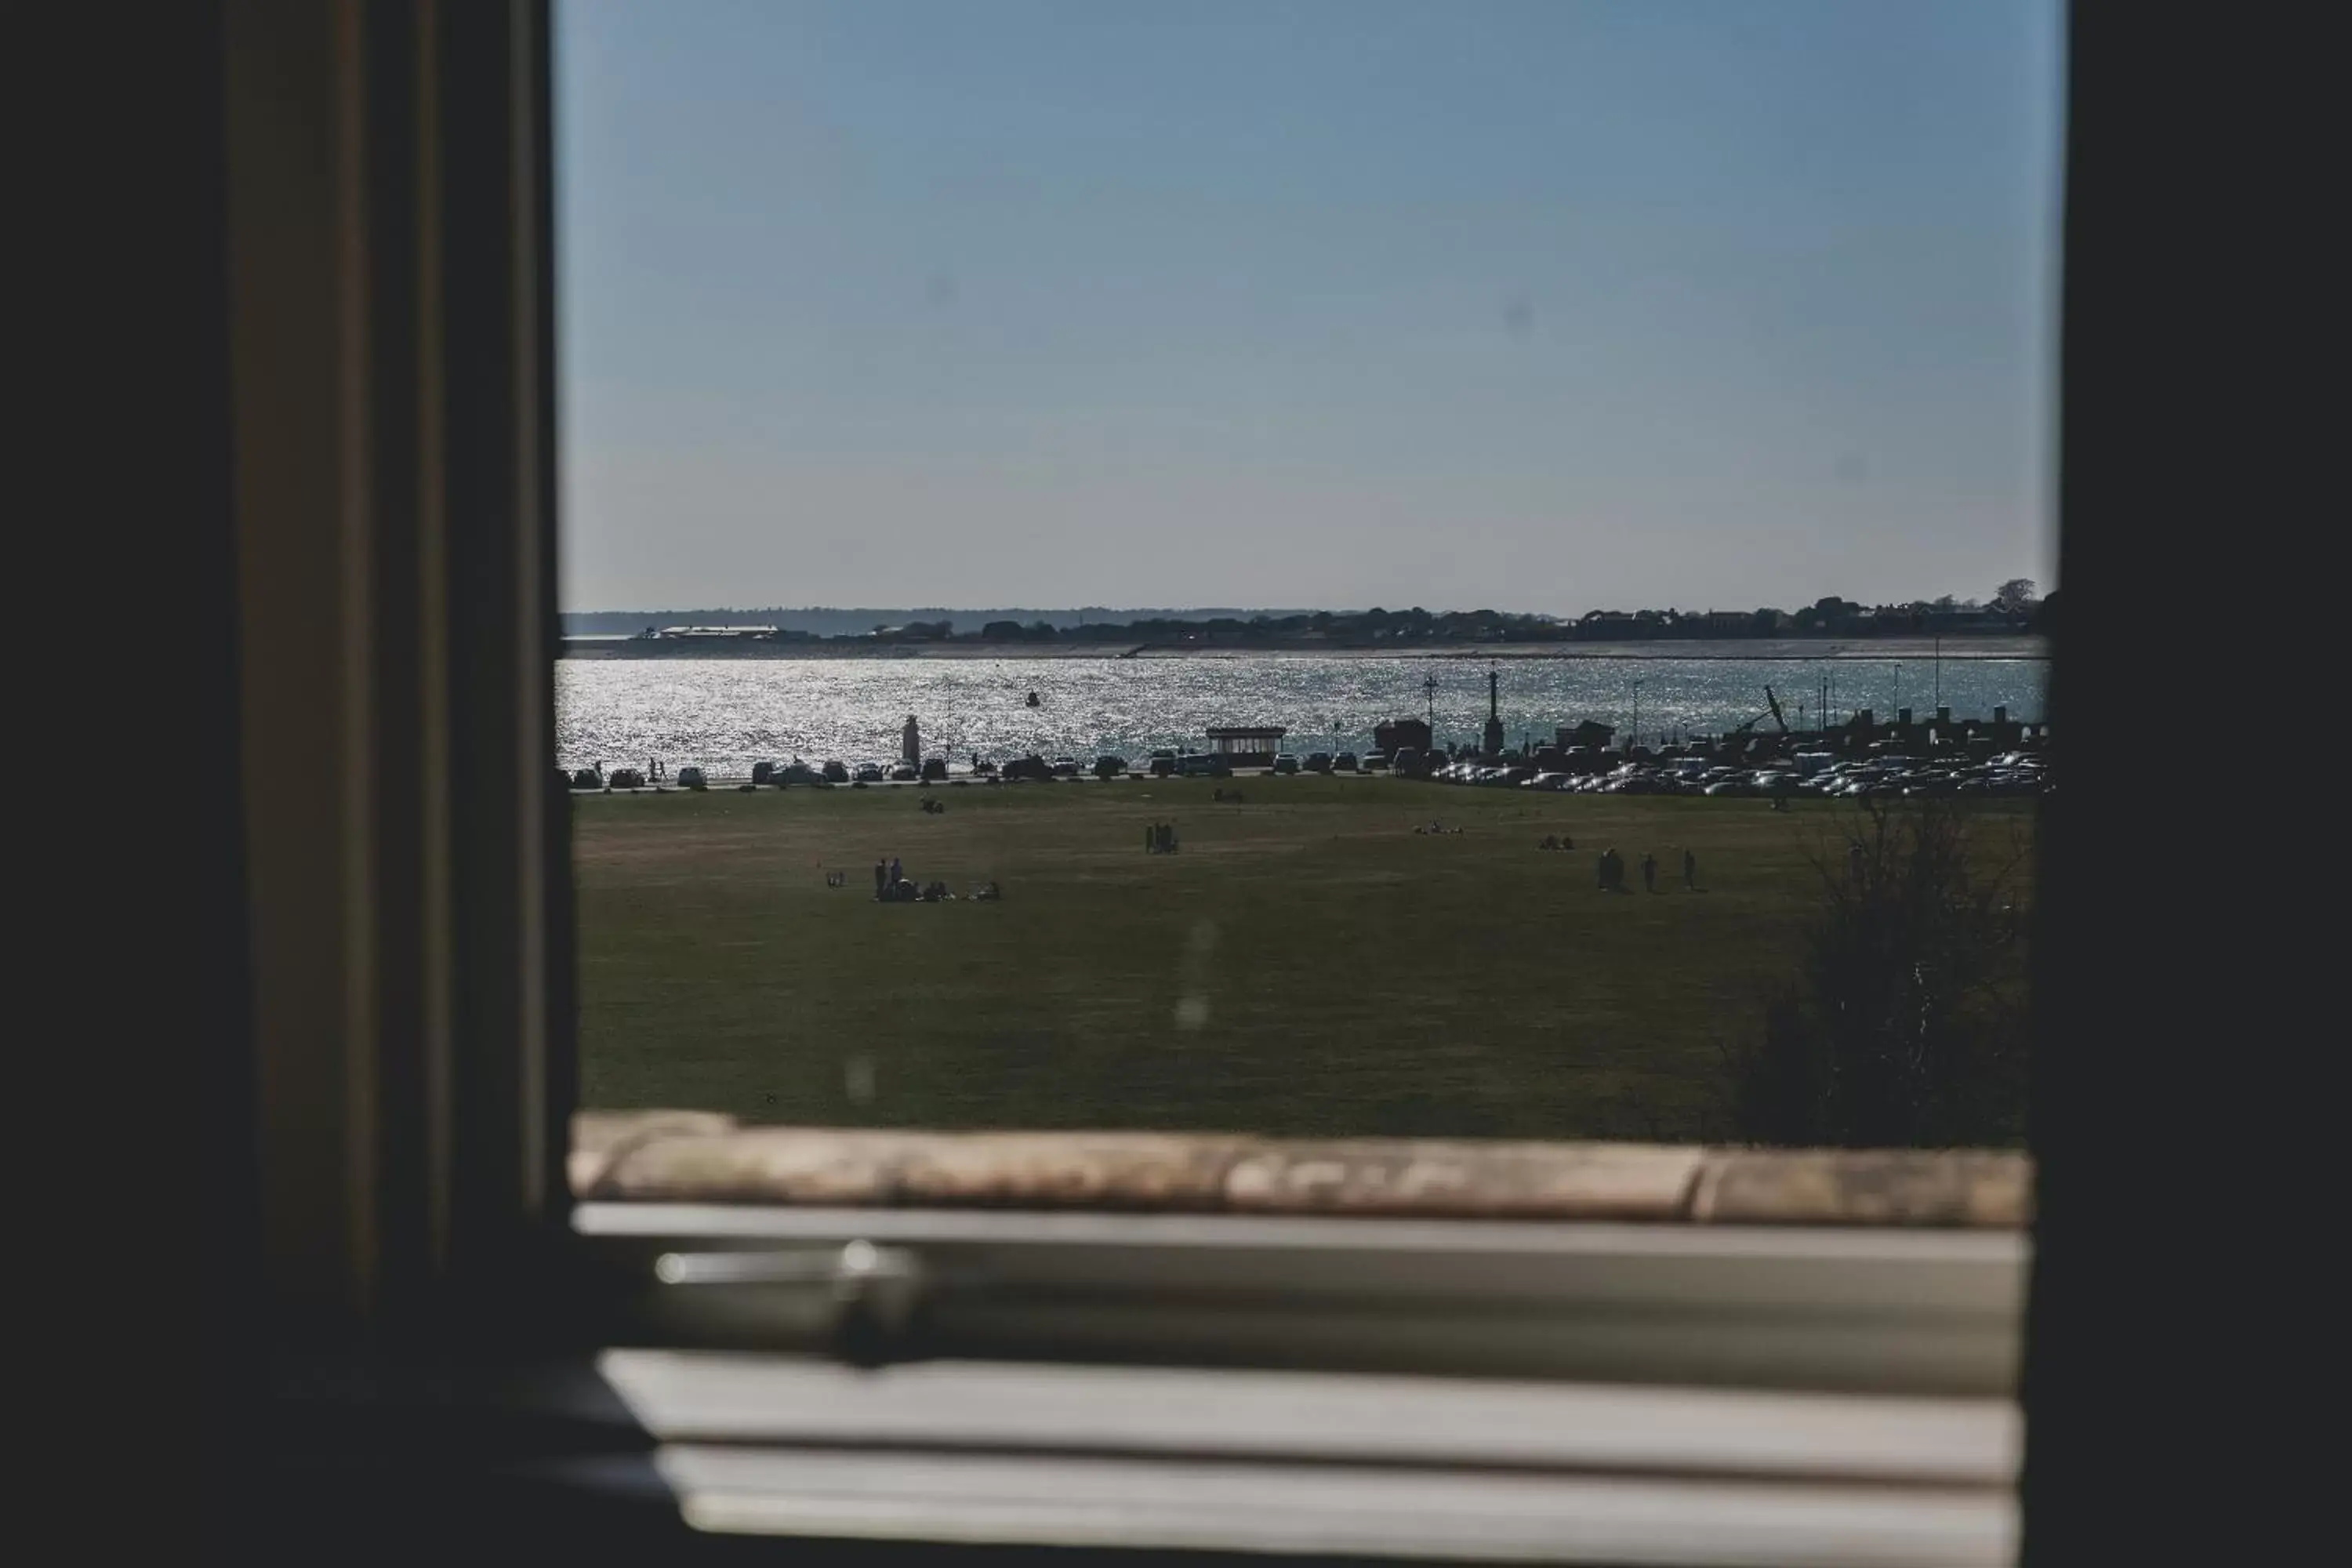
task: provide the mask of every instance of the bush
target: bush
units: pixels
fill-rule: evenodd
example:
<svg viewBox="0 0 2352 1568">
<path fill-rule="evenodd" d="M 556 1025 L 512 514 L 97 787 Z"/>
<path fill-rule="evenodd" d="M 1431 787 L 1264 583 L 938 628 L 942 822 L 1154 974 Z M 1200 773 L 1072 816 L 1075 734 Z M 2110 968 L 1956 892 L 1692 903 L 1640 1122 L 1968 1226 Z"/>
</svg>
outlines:
<svg viewBox="0 0 2352 1568">
<path fill-rule="evenodd" d="M 1797 978 L 1767 1000 L 1758 1037 L 1732 1055 L 1729 1121 L 1740 1142 L 1799 1146 L 1920 1147 L 2019 1144 L 2023 1137 L 2027 1027 L 2022 939 L 2029 921 L 2018 890 L 2027 854 L 2021 842 L 2000 847 L 1972 844 L 1971 815 L 1957 804 L 1931 797 L 1885 802 L 1864 799 L 1841 821 L 1832 852 L 1814 860 L 1822 879 L 1822 903 Z"/>
</svg>

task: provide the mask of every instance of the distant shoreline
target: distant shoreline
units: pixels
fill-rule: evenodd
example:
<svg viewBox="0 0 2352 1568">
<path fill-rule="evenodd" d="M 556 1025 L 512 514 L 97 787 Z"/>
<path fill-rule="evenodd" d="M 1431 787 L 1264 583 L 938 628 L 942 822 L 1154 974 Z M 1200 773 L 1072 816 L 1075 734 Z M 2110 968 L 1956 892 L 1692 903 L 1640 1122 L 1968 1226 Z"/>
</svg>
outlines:
<svg viewBox="0 0 2352 1568">
<path fill-rule="evenodd" d="M 2048 640 L 2042 636 L 1977 636 L 1943 638 L 1907 636 L 1865 638 L 1748 638 L 1666 639 L 1601 643 L 1507 643 L 1458 646 L 1382 647 L 1286 645 L 1199 647 L 1138 644 L 975 643 L 864 645 L 856 643 L 809 642 L 684 644 L 623 637 L 602 643 L 566 638 L 562 657 L 580 660 L 642 659 L 729 660 L 826 659 L 1009 660 L 1291 658 L 1480 661 L 1510 659 L 1622 660 L 1706 659 L 1790 662 L 1960 660 L 2047 660 Z"/>
</svg>

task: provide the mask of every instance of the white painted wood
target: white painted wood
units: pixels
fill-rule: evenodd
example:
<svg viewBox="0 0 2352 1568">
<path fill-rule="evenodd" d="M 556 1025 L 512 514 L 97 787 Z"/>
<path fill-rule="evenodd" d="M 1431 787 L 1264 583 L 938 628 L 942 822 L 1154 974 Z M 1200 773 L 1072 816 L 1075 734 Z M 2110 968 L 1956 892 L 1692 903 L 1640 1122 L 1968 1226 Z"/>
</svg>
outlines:
<svg viewBox="0 0 2352 1568">
<path fill-rule="evenodd" d="M 1987 1568 L 2013 1560 L 2018 1528 L 2014 1500 L 2006 1491 L 1416 1471 L 1261 1464 L 778 1451 L 671 1445 L 656 1460 L 692 1526 L 712 1531 L 950 1542 L 1360 1554 L 1402 1559 L 1674 1565 L 1682 1568 Z"/>
<path fill-rule="evenodd" d="M 926 1352 L 968 1359 L 1207 1363 L 2005 1398 L 2014 1392 L 2029 1240 L 2014 1232 L 980 1211 L 586 1204 L 574 1221 L 596 1255 L 648 1280 L 661 1254 L 729 1248 L 838 1247 L 859 1239 L 910 1252 L 925 1279 L 920 1326 Z M 814 1286 L 646 1287 L 641 1300 L 648 1342 L 807 1352 L 825 1348 L 833 1297 Z"/>
<path fill-rule="evenodd" d="M 646 1431 L 663 1442 L 721 1442 L 1238 1457 L 1443 1467 L 1501 1467 L 2010 1488 L 2017 1476 L 2021 1430 L 2017 1408 L 2008 1401 L 1880 1397 L 1341 1374 L 963 1363 L 919 1363 L 866 1372 L 814 1359 L 730 1353 L 609 1350 L 598 1367 Z"/>
</svg>

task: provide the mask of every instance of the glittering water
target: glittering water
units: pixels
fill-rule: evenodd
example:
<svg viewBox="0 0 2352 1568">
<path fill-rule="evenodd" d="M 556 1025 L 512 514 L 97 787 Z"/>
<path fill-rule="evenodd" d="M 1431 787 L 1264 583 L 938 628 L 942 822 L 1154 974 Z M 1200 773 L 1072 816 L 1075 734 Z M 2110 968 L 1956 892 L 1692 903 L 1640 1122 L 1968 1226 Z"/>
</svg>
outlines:
<svg viewBox="0 0 2352 1568">
<path fill-rule="evenodd" d="M 650 756 L 740 776 L 758 760 L 895 760 L 906 715 L 917 714 L 927 754 L 945 754 L 961 767 L 973 752 L 998 762 L 1027 752 L 1086 758 L 1108 751 L 1137 759 L 1157 746 L 1202 746 L 1209 725 L 1284 725 L 1290 751 L 1368 749 L 1374 722 L 1394 717 L 1427 717 L 1433 694 L 1439 740 L 1475 741 L 1487 711 L 1486 668 L 1472 660 L 1295 657 L 1287 655 L 1141 659 L 567 659 L 557 664 L 558 759 L 565 767 L 640 762 Z M 1641 733 L 1718 731 L 1761 712 L 1769 682 L 1794 724 L 1817 713 L 1822 682 L 1831 682 L 1833 711 L 1932 708 L 1937 676 L 1928 660 L 1644 659 L 1514 659 L 1502 664 L 1500 713 L 1511 742 L 1586 718 L 1629 728 L 1638 706 Z M 1989 716 L 1997 704 L 2028 722 L 2041 719 L 2047 664 L 2038 659 L 1944 659 L 1940 700 L 1959 717 Z"/>
</svg>

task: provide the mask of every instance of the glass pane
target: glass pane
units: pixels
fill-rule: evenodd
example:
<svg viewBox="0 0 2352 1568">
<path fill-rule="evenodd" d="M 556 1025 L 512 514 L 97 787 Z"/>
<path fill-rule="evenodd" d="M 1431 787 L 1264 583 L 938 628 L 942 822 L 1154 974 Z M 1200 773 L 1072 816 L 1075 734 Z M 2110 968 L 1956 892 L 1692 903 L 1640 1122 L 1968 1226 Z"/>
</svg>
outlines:
<svg viewBox="0 0 2352 1568">
<path fill-rule="evenodd" d="M 2043 640 L 2055 610 L 2053 433 L 2062 28 L 2050 0 L 1377 4 L 774 3 L 562 5 L 558 53 L 564 546 L 559 758 L 574 796 L 583 1101 L 590 1108 L 688 1107 L 797 1125 L 1152 1129 L 1950 1146 L 2019 1142 L 2034 811 L 2051 785 Z"/>
</svg>

